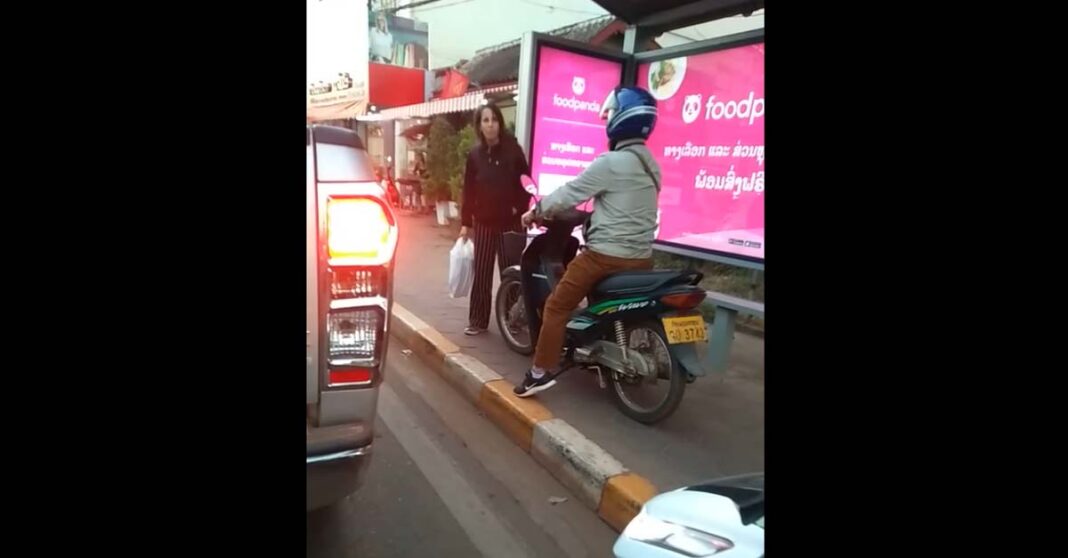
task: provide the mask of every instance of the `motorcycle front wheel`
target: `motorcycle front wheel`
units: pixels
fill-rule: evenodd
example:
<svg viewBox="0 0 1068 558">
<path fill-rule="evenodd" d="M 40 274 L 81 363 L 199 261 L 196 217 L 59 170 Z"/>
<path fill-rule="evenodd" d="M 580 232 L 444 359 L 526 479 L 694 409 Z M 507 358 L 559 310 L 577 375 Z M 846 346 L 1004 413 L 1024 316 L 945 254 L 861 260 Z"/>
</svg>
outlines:
<svg viewBox="0 0 1068 558">
<path fill-rule="evenodd" d="M 495 312 L 498 328 L 506 344 L 510 350 L 522 355 L 530 355 L 534 352 L 523 296 L 521 281 L 515 277 L 507 277 L 502 280 L 497 292 L 495 304 Z"/>
</svg>

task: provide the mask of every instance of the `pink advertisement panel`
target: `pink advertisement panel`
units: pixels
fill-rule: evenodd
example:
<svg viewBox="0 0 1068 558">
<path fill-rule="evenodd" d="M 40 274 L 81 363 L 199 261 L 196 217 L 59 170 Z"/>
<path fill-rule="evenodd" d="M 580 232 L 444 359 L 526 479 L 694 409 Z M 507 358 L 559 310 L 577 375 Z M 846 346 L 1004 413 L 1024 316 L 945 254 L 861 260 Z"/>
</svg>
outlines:
<svg viewBox="0 0 1068 558">
<path fill-rule="evenodd" d="M 651 92 L 658 101 L 658 123 L 648 143 L 663 172 L 658 240 L 695 248 L 764 260 L 764 43 L 643 64 L 638 66 L 637 83 Z"/>
<path fill-rule="evenodd" d="M 623 63 L 571 52 L 550 46 L 539 46 L 536 80 L 534 124 L 530 156 L 532 177 L 539 187 L 539 195 L 544 196 L 576 177 L 600 154 L 608 148 L 604 122 L 599 117 L 600 107 L 609 92 L 620 84 Z"/>
</svg>

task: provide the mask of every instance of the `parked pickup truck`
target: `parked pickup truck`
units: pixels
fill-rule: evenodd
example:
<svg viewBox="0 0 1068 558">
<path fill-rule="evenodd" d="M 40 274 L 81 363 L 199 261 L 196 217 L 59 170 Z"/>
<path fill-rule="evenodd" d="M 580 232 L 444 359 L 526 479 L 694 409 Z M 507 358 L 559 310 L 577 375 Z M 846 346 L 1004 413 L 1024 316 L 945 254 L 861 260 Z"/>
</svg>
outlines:
<svg viewBox="0 0 1068 558">
<path fill-rule="evenodd" d="M 333 504 L 358 489 L 372 453 L 378 392 L 385 370 L 395 254 L 398 235 L 397 222 L 380 185 L 376 182 L 371 161 L 358 135 L 349 129 L 315 125 L 307 127 L 306 234 L 306 303 L 307 507 L 308 511 Z"/>
</svg>

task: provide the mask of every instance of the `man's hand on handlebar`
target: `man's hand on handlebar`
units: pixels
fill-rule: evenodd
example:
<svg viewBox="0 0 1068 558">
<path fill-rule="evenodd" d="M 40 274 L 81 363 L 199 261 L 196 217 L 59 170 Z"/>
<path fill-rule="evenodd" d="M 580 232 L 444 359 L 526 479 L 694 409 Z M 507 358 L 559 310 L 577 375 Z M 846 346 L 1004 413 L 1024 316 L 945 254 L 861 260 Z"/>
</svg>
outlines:
<svg viewBox="0 0 1068 558">
<path fill-rule="evenodd" d="M 536 220 L 535 215 L 535 211 L 533 208 L 528 211 L 521 216 L 522 223 L 525 228 L 529 228 Z"/>
</svg>

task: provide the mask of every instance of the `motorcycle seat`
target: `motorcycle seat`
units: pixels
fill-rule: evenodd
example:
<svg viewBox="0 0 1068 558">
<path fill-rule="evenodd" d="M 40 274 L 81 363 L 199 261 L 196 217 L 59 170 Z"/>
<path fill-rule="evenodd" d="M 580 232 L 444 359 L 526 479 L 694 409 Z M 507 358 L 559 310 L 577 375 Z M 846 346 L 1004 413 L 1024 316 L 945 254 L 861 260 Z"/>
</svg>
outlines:
<svg viewBox="0 0 1068 558">
<path fill-rule="evenodd" d="M 680 270 L 656 270 L 652 271 L 625 271 L 609 275 L 594 286 L 592 292 L 595 297 L 600 297 L 624 295 L 650 291 L 668 286 L 684 284 L 696 284 L 702 278 L 702 274 L 694 271 Z"/>
</svg>

